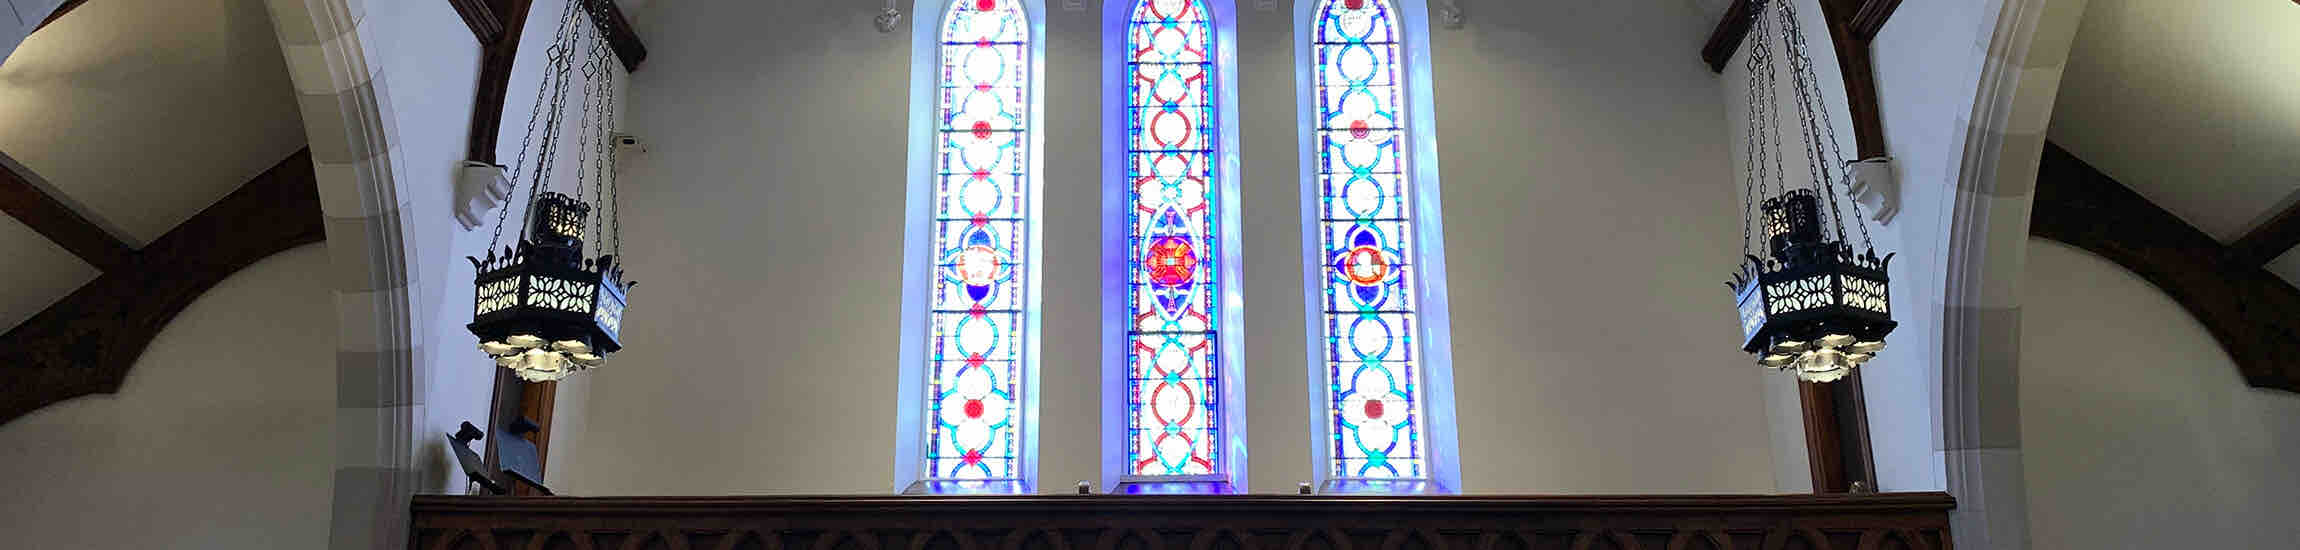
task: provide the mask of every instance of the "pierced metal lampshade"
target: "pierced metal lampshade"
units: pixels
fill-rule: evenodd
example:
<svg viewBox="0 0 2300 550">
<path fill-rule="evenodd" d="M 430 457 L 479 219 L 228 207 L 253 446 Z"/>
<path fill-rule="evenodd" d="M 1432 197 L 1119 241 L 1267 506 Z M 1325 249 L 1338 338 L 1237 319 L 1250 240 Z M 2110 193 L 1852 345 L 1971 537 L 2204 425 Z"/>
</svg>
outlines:
<svg viewBox="0 0 2300 550">
<path fill-rule="evenodd" d="M 481 339 L 480 349 L 527 381 L 556 381 L 572 373 L 603 365 L 605 356 L 621 349 L 619 333 L 627 293 L 634 284 L 622 281 L 623 271 L 611 254 L 589 260 L 583 258 L 583 237 L 590 206 L 560 193 L 544 192 L 534 201 L 530 237 L 497 254 L 492 249 L 486 259 L 470 258 L 478 272 L 473 321 L 468 328 Z"/>
<path fill-rule="evenodd" d="M 1887 270 L 1892 254 L 1881 258 L 1872 251 L 1856 254 L 1850 244 L 1829 239 L 1819 212 L 1820 198 L 1810 189 L 1797 189 L 1764 201 L 1762 209 L 1771 259 L 1751 257 L 1730 285 L 1736 295 L 1745 351 L 1758 355 L 1760 365 L 1781 370 L 1793 369 L 1802 381 L 1828 382 L 1840 379 L 1884 349 L 1884 339 L 1898 324 L 1891 317 Z"/>
</svg>

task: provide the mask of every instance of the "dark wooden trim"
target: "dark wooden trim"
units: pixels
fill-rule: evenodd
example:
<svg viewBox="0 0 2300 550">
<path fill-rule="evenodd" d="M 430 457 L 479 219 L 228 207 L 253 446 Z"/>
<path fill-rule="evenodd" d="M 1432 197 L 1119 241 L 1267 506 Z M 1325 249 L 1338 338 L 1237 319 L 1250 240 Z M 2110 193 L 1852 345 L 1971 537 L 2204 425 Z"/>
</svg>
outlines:
<svg viewBox="0 0 2300 550">
<path fill-rule="evenodd" d="M 297 152 L 151 243 L 132 268 L 108 271 L 0 337 L 0 364 L 9 367 L 6 384 L 0 384 L 0 424 L 47 405 L 82 395 L 114 393 L 152 338 L 197 297 L 235 272 L 273 254 L 326 239 L 311 157 L 308 150 Z"/>
<path fill-rule="evenodd" d="M 1752 25 L 1754 13 L 1754 2 L 1750 0 L 1734 0 L 1722 17 L 1720 22 L 1706 42 L 1702 52 L 1703 58 L 1714 72 L 1722 72 L 1732 57 L 1741 47 Z"/>
<path fill-rule="evenodd" d="M 466 156 L 468 160 L 497 165 L 497 151 L 509 81 L 534 0 L 489 0 L 496 9 L 490 11 L 500 17 L 502 29 L 492 41 L 483 42 L 482 56 Z"/>
<path fill-rule="evenodd" d="M 2258 266 L 2226 263 L 2227 247 L 2057 145 L 2047 142 L 2039 168 L 2029 234 L 2091 251 L 2137 274 L 2168 294 L 2213 334 L 2251 386 L 2300 392 L 2300 289 Z"/>
<path fill-rule="evenodd" d="M 87 219 L 42 189 L 7 163 L 0 163 L 0 209 L 32 229 L 100 270 L 109 271 L 126 267 L 135 261 L 136 251 L 102 228 Z"/>
<path fill-rule="evenodd" d="M 1364 550 L 1526 548 L 1734 548 L 1945 549 L 1953 545 L 1948 515 L 1956 501 L 1943 492 L 1880 495 L 1451 497 L 1236 495 L 1135 495 L 712 497 L 537 498 L 419 495 L 412 497 L 410 549 L 537 548 L 673 548 L 1051 550 L 1353 549 Z"/>
<path fill-rule="evenodd" d="M 593 22 L 607 39 L 610 47 L 617 55 L 627 72 L 636 72 L 647 56 L 647 50 L 628 20 L 613 0 L 581 0 Z"/>
<path fill-rule="evenodd" d="M 1800 382 L 1798 386 L 1809 468 L 1813 492 L 1828 494 L 1849 492 L 1851 477 L 1846 465 L 1840 417 L 1833 384 L 1820 384 Z"/>
<path fill-rule="evenodd" d="M 2228 261 L 2233 267 L 2260 267 L 2300 245 L 2300 202 L 2287 207 L 2278 214 L 2229 246 Z"/>
<path fill-rule="evenodd" d="M 504 25 L 496 10 L 496 3 L 489 0 L 447 0 L 473 33 L 478 42 L 483 45 L 494 43 L 504 31 Z"/>
<path fill-rule="evenodd" d="M 1903 0 L 1861 0 L 1858 9 L 1853 12 L 1848 20 L 1855 38 L 1864 42 L 1872 42 L 1897 9 Z"/>
<path fill-rule="evenodd" d="M 1827 0 L 1820 3 L 1832 39 L 1832 43 L 1840 68 L 1846 101 L 1856 140 L 1857 158 L 1844 160 L 1857 160 L 1882 157 L 1886 155 L 1878 94 L 1875 83 L 1870 39 L 1860 34 L 1856 28 L 1856 18 L 1870 11 L 1869 7 L 1893 0 Z M 1846 2 L 1861 2 L 1860 11 L 1844 11 L 1853 6 L 1841 5 Z M 1889 16 L 1890 8 L 1883 12 Z"/>
<path fill-rule="evenodd" d="M 34 28 L 32 32 L 37 32 L 72 11 L 86 2 L 86 0 L 66 0 L 46 17 Z"/>
</svg>

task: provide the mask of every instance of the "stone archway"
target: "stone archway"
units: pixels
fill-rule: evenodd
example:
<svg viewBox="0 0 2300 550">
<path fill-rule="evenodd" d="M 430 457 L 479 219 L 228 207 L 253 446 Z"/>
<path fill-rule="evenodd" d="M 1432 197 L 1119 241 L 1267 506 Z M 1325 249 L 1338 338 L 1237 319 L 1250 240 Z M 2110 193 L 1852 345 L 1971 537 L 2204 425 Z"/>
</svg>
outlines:
<svg viewBox="0 0 2300 550">
<path fill-rule="evenodd" d="M 365 2 L 356 0 L 266 0 L 289 69 L 310 144 L 336 277 L 332 283 L 337 314 L 337 436 L 329 547 L 340 550 L 405 548 L 409 500 L 418 480 L 413 431 L 422 407 L 411 325 L 408 242 L 400 214 L 408 208 L 395 180 L 399 135 L 386 103 L 383 71 L 371 54 L 376 38 L 365 22 Z"/>
<path fill-rule="evenodd" d="M 2060 79 L 2077 28 L 2089 0 L 1989 0 L 1980 10 L 1990 38 L 1980 69 L 1977 94 L 1966 128 L 1948 224 L 1941 335 L 1940 451 L 1949 491 L 1960 499 L 1953 520 L 1959 547 L 2014 550 L 2027 547 L 2026 487 L 2023 479 L 2019 406 L 2020 310 L 2018 282 L 2022 276 L 2036 176 Z"/>
</svg>

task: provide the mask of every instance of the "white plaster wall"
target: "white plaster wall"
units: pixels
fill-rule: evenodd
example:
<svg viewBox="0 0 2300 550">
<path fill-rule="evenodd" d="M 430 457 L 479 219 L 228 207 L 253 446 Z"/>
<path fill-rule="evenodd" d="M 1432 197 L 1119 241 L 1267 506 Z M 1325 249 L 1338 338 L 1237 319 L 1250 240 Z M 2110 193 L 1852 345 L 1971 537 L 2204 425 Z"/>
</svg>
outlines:
<svg viewBox="0 0 2300 550">
<path fill-rule="evenodd" d="M 1467 30 L 1434 30 L 1439 150 L 1444 169 L 1463 478 L 1470 492 L 1770 492 L 1776 487 L 1759 375 L 1732 346 L 1729 297 L 1719 284 L 1731 269 L 1738 224 L 1730 209 L 1725 113 L 1697 53 L 1711 21 L 1680 2 L 1480 3 Z M 652 142 L 653 153 L 625 164 L 626 235 L 637 288 L 625 328 L 631 346 L 587 380 L 584 429 L 554 445 L 551 479 L 564 493 L 583 494 L 883 493 L 893 470 L 895 367 L 910 35 L 871 29 L 875 2 L 793 1 L 654 6 L 637 23 L 653 55 L 633 81 L 627 128 Z M 1239 27 L 1248 429 L 1255 492 L 1288 492 L 1311 474 L 1301 273 L 1290 5 L 1265 12 L 1241 1 Z M 1100 8 L 1048 13 L 1046 204 L 1041 482 L 1046 491 L 1097 478 L 1099 272 Z M 1685 314 L 1688 304 L 1714 305 L 1714 315 Z"/>
<path fill-rule="evenodd" d="M 2212 336 L 2174 301 L 2141 278 L 2098 256 L 2053 241 L 2031 240 L 2025 277 L 2020 396 L 2032 548 L 2040 549 L 2153 548 L 2287 548 L 2300 538 L 2300 528 L 2290 520 L 2300 508 L 2300 472 L 2292 469 L 2292 457 L 2300 455 L 2300 394 L 2246 387 L 2236 367 Z"/>
<path fill-rule="evenodd" d="M 309 549 L 327 545 L 334 443 L 334 311 L 324 275 L 330 267 L 325 246 L 312 245 L 274 255 L 236 273 L 194 301 L 153 339 L 116 394 L 82 397 L 38 410 L 0 426 L 0 533 L 7 533 L 8 547 L 25 549 L 188 548 Z"/>
</svg>

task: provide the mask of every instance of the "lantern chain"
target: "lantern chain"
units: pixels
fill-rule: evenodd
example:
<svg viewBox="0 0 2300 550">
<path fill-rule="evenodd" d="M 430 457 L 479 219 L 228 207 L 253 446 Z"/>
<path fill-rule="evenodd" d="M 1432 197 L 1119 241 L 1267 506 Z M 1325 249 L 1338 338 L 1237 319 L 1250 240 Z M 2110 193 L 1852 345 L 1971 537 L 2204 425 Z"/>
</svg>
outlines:
<svg viewBox="0 0 2300 550">
<path fill-rule="evenodd" d="M 544 142 L 539 152 L 533 181 L 538 195 L 545 190 L 543 184 L 550 174 L 550 167 L 554 166 L 563 132 L 564 101 L 571 83 L 572 63 L 582 30 L 574 25 L 574 11 L 579 8 L 571 2 L 563 16 L 562 37 L 553 50 L 554 98 L 551 105 L 552 111 L 546 124 Z M 528 208 L 522 223 L 521 233 L 523 240 L 530 227 L 534 209 Z M 574 34 L 570 35 L 564 31 L 575 27 Z"/>
<path fill-rule="evenodd" d="M 535 99 L 531 103 L 530 117 L 524 132 L 516 161 L 511 165 L 508 180 L 515 184 L 520 181 L 536 130 L 548 92 L 552 90 L 550 73 L 546 71 L 544 75 L 545 80 L 538 85 Z M 488 247 L 491 253 L 500 241 L 500 237 L 509 211 L 521 203 L 517 202 L 517 189 L 516 184 L 512 195 L 506 198 L 506 204 L 498 213 L 498 219 Z M 559 29 L 553 40 L 554 44 L 564 42 L 569 28 L 568 13 L 563 11 Z"/>
<path fill-rule="evenodd" d="M 1757 42 L 1751 51 L 1763 76 L 1757 76 L 1758 71 L 1752 70 L 1752 78 L 1762 81 L 1762 103 L 1766 108 L 1764 129 L 1759 136 L 1760 163 L 1770 161 L 1771 176 L 1760 181 L 1760 193 L 1769 197 L 1785 195 L 1787 191 L 1785 155 L 1780 149 L 1786 144 L 1781 135 L 1780 109 L 1777 86 L 1778 78 L 1778 66 L 1772 57 L 1773 38 L 1768 30 L 1768 22 L 1760 12 L 1752 15 L 1755 19 Z M 1768 190 L 1762 184 L 1768 182 L 1773 186 Z"/>
<path fill-rule="evenodd" d="M 1744 188 L 1742 192 L 1744 203 L 1744 216 L 1742 250 L 1744 257 L 1754 256 L 1754 223 L 1757 217 L 1754 199 L 1756 195 L 1758 155 L 1756 113 L 1759 107 L 1757 86 L 1755 78 L 1749 78 L 1747 93 L 1749 119 L 1745 127 L 1745 137 Z M 1754 71 L 1756 56 L 1750 56 L 1744 63 L 1749 70 Z"/>
<path fill-rule="evenodd" d="M 1856 226 L 1862 238 L 1863 248 L 1874 248 L 1859 202 L 1851 199 L 1849 187 L 1841 198 L 1835 183 L 1846 178 L 1838 171 L 1829 169 L 1832 162 L 1842 166 L 1845 160 L 1840 142 L 1820 87 L 1806 38 L 1800 31 L 1792 1 L 1777 1 L 1781 6 L 1780 16 L 1787 28 L 1790 63 L 1795 67 L 1802 67 L 1802 71 L 1792 71 L 1800 98 L 1800 111 L 1803 116 L 1815 179 L 1823 188 L 1840 242 L 1850 242 L 1844 226 L 1849 224 Z M 1856 216 L 1849 220 L 1843 218 L 1838 202 L 1840 198 L 1849 203 Z"/>
<path fill-rule="evenodd" d="M 581 145 L 576 160 L 574 194 L 577 203 L 584 204 L 589 191 L 584 184 L 591 179 L 587 171 L 597 152 L 598 132 L 592 125 L 600 103 L 598 94 L 601 68 L 600 53 L 604 40 L 595 40 L 585 51 L 583 70 L 585 78 L 583 103 L 578 128 L 578 139 Z M 597 230 L 598 208 L 591 208 L 587 214 L 586 224 L 582 236 L 588 242 L 595 242 L 592 237 Z M 598 182 L 588 182 L 594 185 Z"/>
<path fill-rule="evenodd" d="M 1825 150 L 1814 107 L 1816 89 L 1808 89 L 1806 77 L 1812 73 L 1813 69 L 1802 48 L 1804 41 L 1790 0 L 1773 1 L 1779 8 L 1775 13 L 1783 33 L 1784 56 L 1790 67 L 1790 75 L 1797 104 L 1804 156 L 1816 191 L 1827 204 L 1825 216 L 1836 231 L 1838 242 L 1845 242 L 1844 221 L 1835 199 L 1834 177 L 1825 168 L 1828 163 L 1823 157 Z"/>
</svg>

